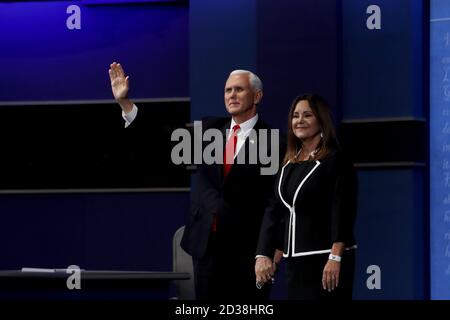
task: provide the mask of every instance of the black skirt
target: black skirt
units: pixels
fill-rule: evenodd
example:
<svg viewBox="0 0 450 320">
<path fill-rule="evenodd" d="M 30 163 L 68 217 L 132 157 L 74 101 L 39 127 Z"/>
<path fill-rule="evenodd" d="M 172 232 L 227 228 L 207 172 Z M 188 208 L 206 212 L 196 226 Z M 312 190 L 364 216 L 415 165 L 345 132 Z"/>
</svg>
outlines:
<svg viewBox="0 0 450 320">
<path fill-rule="evenodd" d="M 349 250 L 344 252 L 341 263 L 338 287 L 330 292 L 323 289 L 322 282 L 323 270 L 328 259 L 329 253 L 323 254 L 319 254 L 289 258 L 286 259 L 286 275 L 288 291 L 288 299 L 293 300 L 352 300 L 355 263 L 355 250 Z"/>
</svg>

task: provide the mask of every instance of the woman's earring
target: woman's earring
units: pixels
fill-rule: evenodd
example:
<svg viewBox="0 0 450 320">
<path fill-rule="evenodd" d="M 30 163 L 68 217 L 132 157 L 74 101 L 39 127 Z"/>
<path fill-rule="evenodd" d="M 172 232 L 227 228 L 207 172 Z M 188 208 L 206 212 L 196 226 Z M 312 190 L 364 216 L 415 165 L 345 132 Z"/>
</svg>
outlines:
<svg viewBox="0 0 450 320">
<path fill-rule="evenodd" d="M 322 139 L 323 137 L 323 133 L 321 131 L 320 136 Z"/>
</svg>

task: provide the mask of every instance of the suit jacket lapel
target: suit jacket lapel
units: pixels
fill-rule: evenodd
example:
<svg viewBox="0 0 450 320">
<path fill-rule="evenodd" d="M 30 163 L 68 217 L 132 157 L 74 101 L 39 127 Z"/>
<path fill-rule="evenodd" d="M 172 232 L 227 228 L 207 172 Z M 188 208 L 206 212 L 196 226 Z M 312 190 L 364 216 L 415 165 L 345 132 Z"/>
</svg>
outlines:
<svg viewBox="0 0 450 320">
<path fill-rule="evenodd" d="M 222 144 L 223 156 L 225 152 L 225 150 L 227 139 L 226 131 L 227 129 L 229 130 L 231 123 L 231 118 L 230 120 L 226 122 L 224 126 L 221 128 L 219 129 L 221 130 L 223 139 L 222 140 Z M 219 180 L 222 184 L 224 181 L 223 170 L 223 164 L 221 165 L 217 165 L 216 167 Z M 223 162 L 223 158 L 222 156 L 222 160 Z"/>
</svg>

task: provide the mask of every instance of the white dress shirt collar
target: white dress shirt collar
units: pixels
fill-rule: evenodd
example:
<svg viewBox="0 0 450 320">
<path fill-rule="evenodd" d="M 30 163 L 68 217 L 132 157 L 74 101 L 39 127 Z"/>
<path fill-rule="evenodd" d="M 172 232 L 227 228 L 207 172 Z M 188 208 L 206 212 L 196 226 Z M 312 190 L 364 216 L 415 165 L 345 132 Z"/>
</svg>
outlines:
<svg viewBox="0 0 450 320">
<path fill-rule="evenodd" d="M 255 115 L 255 116 L 244 122 L 239 125 L 240 129 L 237 134 L 237 141 L 235 157 L 236 157 L 239 151 L 243 146 L 245 142 L 245 141 L 250 134 L 251 131 L 257 122 L 258 120 L 258 114 Z M 236 122 L 232 118 L 227 140 L 227 142 L 233 132 L 232 129 L 236 124 Z M 254 143 L 253 139 L 252 141 L 251 139 L 250 143 Z"/>
<path fill-rule="evenodd" d="M 238 133 L 238 137 L 241 137 L 245 139 L 249 134 L 251 129 L 254 127 L 258 120 L 258 114 L 255 115 L 255 116 L 240 124 L 239 123 L 240 129 Z M 228 138 L 229 138 L 232 132 L 233 127 L 237 124 L 233 118 L 232 118 L 229 131 Z"/>
</svg>

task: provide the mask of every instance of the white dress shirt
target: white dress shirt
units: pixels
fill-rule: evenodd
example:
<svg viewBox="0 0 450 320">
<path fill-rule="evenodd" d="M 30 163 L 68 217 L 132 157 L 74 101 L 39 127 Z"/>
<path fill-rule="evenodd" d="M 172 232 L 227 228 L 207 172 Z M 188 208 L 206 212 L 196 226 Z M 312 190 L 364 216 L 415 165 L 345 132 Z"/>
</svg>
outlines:
<svg viewBox="0 0 450 320">
<path fill-rule="evenodd" d="M 246 139 L 255 125 L 258 120 L 258 114 L 255 115 L 255 116 L 244 122 L 240 124 L 239 123 L 240 128 L 239 132 L 237 134 L 237 142 L 235 156 L 236 157 L 240 149 L 244 144 Z M 227 142 L 229 138 L 230 138 L 233 131 L 233 127 L 237 124 L 232 118 L 229 131 L 227 138 Z"/>
<path fill-rule="evenodd" d="M 138 109 L 136 105 L 134 103 L 132 110 L 128 113 L 124 113 L 126 112 L 122 111 L 122 116 L 125 121 L 125 128 L 127 128 L 135 119 L 137 115 Z"/>
</svg>

